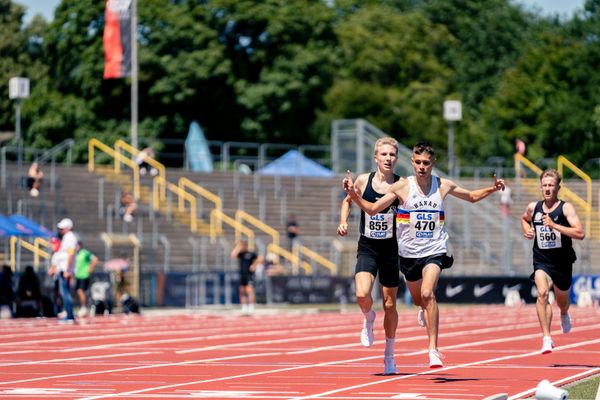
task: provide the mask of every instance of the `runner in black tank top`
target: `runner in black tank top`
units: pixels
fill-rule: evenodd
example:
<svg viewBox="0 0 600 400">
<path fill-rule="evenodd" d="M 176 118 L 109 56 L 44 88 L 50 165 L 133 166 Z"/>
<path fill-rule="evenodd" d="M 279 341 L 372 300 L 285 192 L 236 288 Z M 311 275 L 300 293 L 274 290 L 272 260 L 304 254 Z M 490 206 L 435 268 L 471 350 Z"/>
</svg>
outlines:
<svg viewBox="0 0 600 400">
<path fill-rule="evenodd" d="M 533 263 L 534 271 L 531 277 L 534 281 L 538 292 L 536 306 L 536 310 L 542 331 L 542 354 L 552 353 L 553 349 L 553 342 L 550 335 L 552 318 L 552 306 L 549 301 L 549 292 L 552 287 L 561 316 L 560 320 L 563 333 L 569 333 L 572 323 L 568 312 L 570 305 L 570 290 L 572 279 L 572 266 L 576 258 L 572 243 L 573 239 L 583 240 L 584 236 L 584 230 L 572 204 L 558 200 L 561 179 L 560 174 L 555 169 L 550 169 L 543 172 L 540 178 L 541 189 L 544 200 L 530 203 L 521 218 L 521 225 L 525 238 L 533 241 Z"/>
<path fill-rule="evenodd" d="M 384 313 L 384 326 L 386 341 L 384 356 L 384 374 L 397 374 L 394 358 L 395 333 L 398 321 L 396 302 L 399 280 L 397 241 L 395 237 L 395 205 L 384 212 L 371 217 L 362 212 L 359 229 L 360 234 L 355 271 L 355 291 L 357 302 L 364 316 L 360 339 L 362 344 L 369 348 L 374 342 L 373 327 L 376 314 L 372 308 L 373 300 L 371 295 L 375 279 L 379 275 Z M 392 173 L 397 162 L 398 146 L 397 141 L 391 138 L 381 138 L 374 145 L 374 160 L 378 168 L 375 172 L 362 174 L 357 177 L 354 188 L 373 201 L 377 198 L 383 196 L 392 184 L 400 178 Z M 339 236 L 346 236 L 348 231 L 347 221 L 352 201 L 348 195 L 342 203 L 338 232 Z"/>
</svg>

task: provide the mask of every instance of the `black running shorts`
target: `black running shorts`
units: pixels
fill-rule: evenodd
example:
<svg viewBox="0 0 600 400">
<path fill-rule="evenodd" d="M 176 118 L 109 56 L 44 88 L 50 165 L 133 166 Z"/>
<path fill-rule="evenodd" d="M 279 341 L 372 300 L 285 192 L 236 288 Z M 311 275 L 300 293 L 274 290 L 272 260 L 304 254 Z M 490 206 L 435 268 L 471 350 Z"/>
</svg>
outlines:
<svg viewBox="0 0 600 400">
<path fill-rule="evenodd" d="M 410 258 L 400 257 L 400 269 L 407 281 L 413 282 L 422 279 L 422 269 L 429 264 L 436 264 L 441 270 L 449 268 L 453 265 L 453 257 L 446 254 L 437 254 L 419 258 Z"/>
</svg>

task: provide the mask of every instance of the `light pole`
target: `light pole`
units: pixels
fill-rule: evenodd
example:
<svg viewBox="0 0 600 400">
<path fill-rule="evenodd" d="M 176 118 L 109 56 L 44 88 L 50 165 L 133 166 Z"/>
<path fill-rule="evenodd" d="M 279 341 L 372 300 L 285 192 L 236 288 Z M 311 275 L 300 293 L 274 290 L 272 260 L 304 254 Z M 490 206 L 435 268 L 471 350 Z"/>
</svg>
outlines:
<svg viewBox="0 0 600 400">
<path fill-rule="evenodd" d="M 460 101 L 452 100 L 444 101 L 443 108 L 443 117 L 448 123 L 448 173 L 451 178 L 454 174 L 454 157 L 454 131 L 453 122 L 462 120 L 462 106 Z"/>
<path fill-rule="evenodd" d="M 15 124 L 15 139 L 17 146 L 17 155 L 18 165 L 21 166 L 23 157 L 23 146 L 22 142 L 20 116 L 21 100 L 29 97 L 29 92 L 30 82 L 28 78 L 18 77 L 12 77 L 9 81 L 9 98 L 15 100 L 15 111 L 16 115 Z"/>
</svg>

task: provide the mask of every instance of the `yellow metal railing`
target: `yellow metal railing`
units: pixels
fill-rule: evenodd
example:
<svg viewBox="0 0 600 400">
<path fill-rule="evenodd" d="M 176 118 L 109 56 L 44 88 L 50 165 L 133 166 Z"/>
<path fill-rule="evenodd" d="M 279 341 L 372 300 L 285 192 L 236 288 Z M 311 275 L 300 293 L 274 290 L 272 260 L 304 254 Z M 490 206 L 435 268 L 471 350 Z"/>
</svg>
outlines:
<svg viewBox="0 0 600 400">
<path fill-rule="evenodd" d="M 586 182 L 586 196 L 587 200 L 585 200 L 576 193 L 567 187 L 563 180 L 560 191 L 561 195 L 565 200 L 572 202 L 577 207 L 582 210 L 585 215 L 584 223 L 586 232 L 590 232 L 592 212 L 592 181 L 590 177 L 563 156 L 559 156 L 557 160 L 557 169 L 562 177 L 564 168 L 567 167 L 583 180 Z M 518 152 L 515 156 L 516 176 L 517 181 L 518 180 L 522 179 L 520 175 L 520 164 L 522 164 L 531 170 L 539 177 L 543 173 L 542 169 L 537 166 L 532 162 L 519 153 Z"/>
<path fill-rule="evenodd" d="M 236 241 L 240 240 L 242 234 L 246 235 L 248 242 L 249 249 L 253 250 L 255 246 L 255 236 L 254 231 L 227 215 L 220 209 L 215 208 L 211 211 L 210 218 L 210 225 L 211 227 L 210 232 L 211 242 L 216 244 L 216 237 L 221 234 L 217 227 L 217 226 L 224 222 L 235 229 L 235 237 Z"/>
<path fill-rule="evenodd" d="M 175 193 L 178 197 L 178 211 L 182 213 L 186 213 L 185 206 L 186 199 L 190 206 L 190 228 L 192 232 L 197 232 L 198 221 L 197 212 L 197 198 L 174 184 L 168 182 L 162 177 L 156 176 L 153 182 L 153 206 L 156 211 L 160 208 L 160 203 L 159 194 L 163 186 L 171 192 Z"/>
<path fill-rule="evenodd" d="M 562 191 L 566 198 L 584 210 L 585 214 L 585 228 L 586 232 L 590 232 L 592 211 L 593 210 L 592 201 L 592 178 L 572 163 L 565 157 L 561 155 L 557 160 L 557 169 L 562 176 L 564 176 L 563 172 L 564 167 L 568 168 L 586 183 L 586 200 L 582 199 L 579 195 L 567 188 L 566 185 L 562 185 Z"/>
<path fill-rule="evenodd" d="M 279 232 L 270 226 L 253 216 L 242 210 L 237 210 L 235 214 L 235 220 L 241 223 L 245 221 L 251 224 L 258 229 L 262 230 L 262 231 L 271 236 L 273 243 L 279 246 L 280 242 L 280 237 Z"/>
<path fill-rule="evenodd" d="M 126 157 L 100 141 L 97 139 L 93 138 L 88 141 L 88 169 L 91 173 L 95 171 L 95 150 L 96 148 L 101 151 L 112 157 L 114 161 L 114 165 L 115 173 L 119 173 L 120 169 L 119 168 L 121 162 L 131 168 L 133 172 L 133 194 L 136 199 L 140 199 L 140 186 L 139 167 L 137 163 L 129 158 Z"/>
<path fill-rule="evenodd" d="M 21 247 L 34 253 L 34 266 L 36 269 L 39 265 L 39 258 L 40 256 L 46 259 L 50 259 L 50 254 L 36 246 L 35 242 L 32 244 L 22 239 L 20 239 L 16 236 L 11 236 L 10 241 L 10 267 L 14 272 L 16 268 L 16 249 L 17 241 Z"/>
<path fill-rule="evenodd" d="M 199 195 L 213 203 L 215 209 L 222 210 L 222 202 L 221 198 L 213 193 L 185 177 L 181 177 L 178 182 L 178 186 L 183 190 L 190 189 Z M 221 234 L 222 224 L 219 222 L 215 227 L 220 235 Z M 182 201 L 181 197 L 179 201 Z"/>
<path fill-rule="evenodd" d="M 307 263 L 303 263 L 300 259 L 296 260 L 286 256 L 287 250 L 282 249 L 280 246 L 280 235 L 278 231 L 255 217 L 242 210 L 237 210 L 235 214 L 235 219 L 240 222 L 245 221 L 253 225 L 267 234 L 271 236 L 274 249 L 278 248 L 280 251 L 276 253 L 291 261 L 293 266 L 296 266 L 300 265 L 306 272 L 307 268 L 306 265 L 310 266 L 310 271 L 312 271 L 312 267 Z M 298 249 L 299 253 L 311 259 L 317 263 L 322 265 L 326 268 L 330 270 L 332 274 L 337 274 L 337 267 L 334 263 L 322 256 L 306 247 L 301 245 Z"/>
<path fill-rule="evenodd" d="M 132 146 L 128 143 L 121 139 L 118 139 L 114 144 L 114 148 L 117 153 L 121 154 L 121 149 L 123 149 L 135 158 L 141 151 Z M 158 171 L 158 175 L 166 180 L 166 169 L 164 165 L 151 157 L 147 157 L 143 160 L 153 167 Z M 164 185 L 161 194 L 162 201 L 166 196 L 166 191 Z M 120 163 L 116 163 L 116 172 L 120 172 Z"/>
<path fill-rule="evenodd" d="M 524 165 L 532 171 L 538 176 L 543 172 L 541 168 L 540 168 L 528 159 L 519 153 L 515 153 L 514 156 L 515 162 L 516 178 L 520 180 L 520 164 Z"/>
<path fill-rule="evenodd" d="M 36 267 L 38 266 L 40 261 L 39 259 L 40 255 L 46 259 L 50 258 L 50 253 L 47 252 L 43 250 L 41 250 L 41 246 L 43 246 L 47 248 L 51 248 L 51 246 L 50 242 L 42 238 L 38 237 L 37 236 L 34 240 L 33 244 L 36 249 L 37 249 L 34 253 L 34 266 Z M 43 254 L 44 252 L 47 256 L 47 257 Z"/>
<path fill-rule="evenodd" d="M 308 248 L 306 246 L 300 245 L 299 248 L 300 253 L 310 258 L 316 262 L 320 264 L 329 270 L 332 275 L 337 275 L 337 265 L 332 262 L 319 254 Z"/>
<path fill-rule="evenodd" d="M 267 247 L 267 252 L 271 252 L 276 254 L 286 259 L 291 263 L 292 267 L 292 274 L 297 275 L 298 273 L 298 267 L 301 267 L 304 271 L 306 275 L 311 275 L 313 271 L 312 266 L 308 262 L 300 260 L 296 253 L 293 253 L 285 249 L 280 246 L 273 243 L 270 243 Z"/>
</svg>

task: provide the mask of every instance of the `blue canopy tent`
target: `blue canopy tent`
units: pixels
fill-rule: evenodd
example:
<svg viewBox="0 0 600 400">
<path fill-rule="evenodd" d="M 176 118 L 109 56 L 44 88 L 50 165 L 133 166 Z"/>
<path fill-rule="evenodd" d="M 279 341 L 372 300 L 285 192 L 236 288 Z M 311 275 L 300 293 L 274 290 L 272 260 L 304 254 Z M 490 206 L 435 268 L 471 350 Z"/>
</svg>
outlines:
<svg viewBox="0 0 600 400">
<path fill-rule="evenodd" d="M 9 217 L 9 220 L 13 222 L 17 228 L 19 230 L 23 232 L 30 232 L 32 233 L 28 236 L 47 237 L 55 236 L 55 233 L 42 225 L 21 215 L 16 214 Z"/>
<path fill-rule="evenodd" d="M 258 170 L 257 173 L 261 175 L 282 176 L 324 177 L 331 177 L 335 176 L 335 173 L 329 169 L 310 159 L 305 156 L 297 150 L 291 150 Z"/>
<path fill-rule="evenodd" d="M 0 237 L 19 236 L 49 237 L 54 236 L 53 232 L 41 225 L 21 215 L 13 215 L 9 217 L 0 214 Z"/>
<path fill-rule="evenodd" d="M 23 235 L 23 232 L 17 229 L 13 222 L 9 220 L 10 219 L 3 215 L 0 215 L 0 237 L 20 236 Z"/>
</svg>

